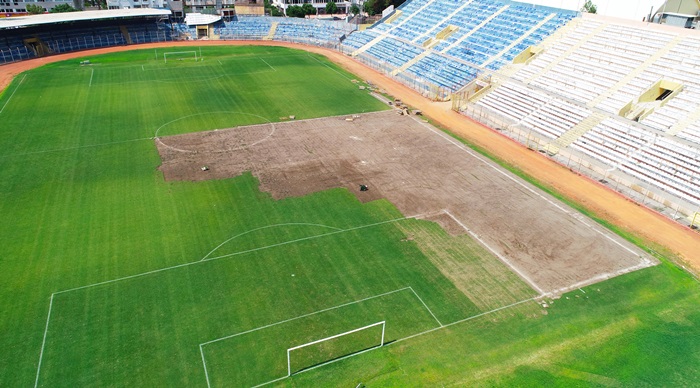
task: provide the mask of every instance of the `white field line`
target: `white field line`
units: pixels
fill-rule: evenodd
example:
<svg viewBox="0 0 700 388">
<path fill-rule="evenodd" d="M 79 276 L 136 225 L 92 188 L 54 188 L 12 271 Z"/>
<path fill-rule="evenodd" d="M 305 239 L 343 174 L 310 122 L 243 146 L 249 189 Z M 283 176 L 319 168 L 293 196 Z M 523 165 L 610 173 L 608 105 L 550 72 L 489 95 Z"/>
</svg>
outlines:
<svg viewBox="0 0 700 388">
<path fill-rule="evenodd" d="M 426 304 L 423 300 L 415 291 L 412 287 L 409 287 L 410 289 L 417 298 L 420 301 L 430 314 L 433 317 L 440 327 L 444 326 L 443 325 L 438 319 L 432 311 Z"/>
<path fill-rule="evenodd" d="M 217 61 L 222 67 L 223 65 L 221 61 L 217 59 Z"/>
<path fill-rule="evenodd" d="M 421 215 L 413 217 L 403 217 L 359 226 L 306 238 L 297 239 L 289 241 L 256 248 L 215 257 L 210 258 L 204 261 L 199 261 L 189 262 L 136 274 L 86 285 L 72 288 L 55 292 L 55 294 L 59 294 L 98 286 L 140 277 L 174 269 L 200 264 L 229 257 L 250 253 L 296 242 L 318 238 L 330 235 L 373 227 L 396 222 L 417 217 Z"/>
<path fill-rule="evenodd" d="M 153 140 L 152 136 L 147 138 L 140 138 L 121 141 L 94 144 L 88 145 L 69 147 L 37 151 L 30 152 L 5 155 L 0 156 L 0 158 L 12 157 L 19 156 L 25 156 L 37 154 L 49 153 L 80 149 L 106 146 L 140 141 L 147 140 Z"/>
<path fill-rule="evenodd" d="M 307 55 L 312 58 L 326 67 L 335 72 L 344 78 L 348 80 L 352 81 L 352 78 L 351 78 L 335 69 L 331 67 L 327 64 L 323 62 L 314 56 L 310 54 Z"/>
<path fill-rule="evenodd" d="M 585 221 L 585 216 L 575 211 L 570 211 L 556 203 L 539 192 L 515 178 L 508 173 L 487 160 L 459 142 L 412 116 L 414 120 L 449 142 L 454 145 L 492 169 L 537 196 L 544 200 L 551 205 L 564 213 L 569 215 L 576 220 L 630 253 L 639 256 L 639 254 L 621 243 L 607 234 Z"/>
<path fill-rule="evenodd" d="M 181 120 L 197 116 L 205 115 L 218 114 L 234 114 L 250 116 L 256 117 L 265 121 L 266 123 L 250 125 L 254 126 L 271 124 L 275 124 L 268 119 L 260 115 L 243 112 L 235 111 L 212 111 L 210 112 L 200 112 L 180 117 L 167 122 L 156 129 L 153 137 L 158 138 L 159 136 L 159 131 L 163 128 L 171 124 Z M 273 129 L 274 132 L 274 126 Z"/>
<path fill-rule="evenodd" d="M 208 261 L 220 259 L 232 256 L 235 256 L 267 249 L 286 245 L 298 242 L 305 241 L 327 236 L 346 232 L 358 229 L 362 229 L 367 227 L 396 222 L 408 218 L 402 218 L 398 219 L 385 221 L 379 223 L 346 229 L 340 229 L 335 231 L 312 236 L 291 240 L 262 247 L 254 248 L 251 249 L 213 257 L 203 261 Z"/>
<path fill-rule="evenodd" d="M 224 241 L 204 256 L 200 261 L 204 261 L 213 253 L 221 247 L 231 241 L 237 238 L 253 232 L 270 228 L 285 226 L 315 226 L 333 229 L 337 231 L 342 231 L 343 229 L 338 228 L 330 226 L 320 224 L 308 223 L 282 223 L 278 224 L 270 225 L 252 229 L 242 233 L 236 235 Z"/>
<path fill-rule="evenodd" d="M 199 347 L 203 365 L 204 370 L 206 379 L 207 385 L 208 388 L 211 388 L 211 386 L 208 371 L 205 359 L 204 350 L 203 352 L 203 347 L 200 343 Z"/>
<path fill-rule="evenodd" d="M 276 72 L 277 70 L 272 66 L 263 58 L 261 57 L 262 58 L 258 58 L 262 61 L 274 71 Z"/>
<path fill-rule="evenodd" d="M 530 285 L 534 289 L 542 296 L 545 295 L 545 291 L 540 288 L 537 284 L 518 268 L 505 257 L 498 252 L 494 249 L 487 243 L 477 234 L 471 230 L 447 210 L 446 209 L 442 211 L 456 222 L 473 238 L 477 240 L 480 244 L 486 248 L 493 254 L 499 258 L 501 262 L 502 262 Z"/>
<path fill-rule="evenodd" d="M 399 289 L 368 297 L 327 308 L 280 321 L 248 330 L 225 336 L 214 339 L 200 344 L 202 347 L 207 345 L 243 335 L 293 321 L 326 312 L 356 304 L 369 300 L 378 298 L 403 291 L 412 289 L 409 287 L 404 287 Z"/>
<path fill-rule="evenodd" d="M 92 82 L 94 74 L 94 68 L 91 68 L 91 74 L 89 82 L 89 87 L 91 87 Z"/>
<path fill-rule="evenodd" d="M 611 273 L 607 273 L 599 274 L 585 280 L 580 281 L 565 287 L 560 288 L 549 292 L 548 295 L 552 296 L 555 295 L 559 295 L 578 289 L 584 293 L 586 292 L 580 288 L 596 283 L 610 279 L 614 277 L 657 265 L 653 262 L 645 258 L 641 263 L 615 271 Z"/>
<path fill-rule="evenodd" d="M 42 343 L 38 365 L 37 370 L 34 387 L 37 388 L 38 384 L 40 373 L 43 357 L 46 341 L 49 324 L 51 315 L 53 301 L 55 293 L 50 296 L 50 302 L 47 317 Z"/>
<path fill-rule="evenodd" d="M 522 304 L 528 302 L 537 300 L 537 297 L 534 297 L 523 300 L 485 312 L 469 317 L 435 328 L 431 329 L 415 334 L 402 338 L 396 340 L 385 345 L 387 346 L 403 341 L 427 334 L 436 331 L 452 326 L 472 320 L 503 310 Z"/>
<path fill-rule="evenodd" d="M 144 65 L 141 65 L 142 69 L 142 71 L 146 72 L 145 71 Z"/>
<path fill-rule="evenodd" d="M 12 98 L 23 82 L 27 76 L 27 74 L 25 74 L 18 84 L 14 91 L 12 93 L 8 98 L 4 105 L 3 106 L 1 110 L 0 108 L 0 115 L 4 110 L 5 108 L 8 104 Z"/>
<path fill-rule="evenodd" d="M 455 325 L 479 318 L 499 311 L 503 310 L 531 301 L 535 301 L 537 298 L 530 298 L 505 306 L 504 306 L 485 312 L 463 319 L 444 325 L 415 334 L 395 340 L 384 345 L 385 346 L 389 346 L 396 343 L 418 337 L 430 333 Z M 292 375 L 297 375 L 306 372 L 349 358 L 374 350 L 378 349 L 382 346 L 379 346 L 371 348 L 329 361 L 297 372 Z M 284 376 L 252 387 L 255 388 L 265 386 L 288 378 L 292 376 Z"/>
<path fill-rule="evenodd" d="M 292 374 L 292 376 L 295 375 L 310 371 L 340 361 L 353 357 L 358 356 L 362 354 L 382 347 L 381 344 L 355 353 L 354 353 L 321 363 L 305 369 L 299 371 Z M 253 386 L 252 388 L 256 388 L 265 386 L 285 379 L 291 377 L 291 376 L 286 376 Z"/>
</svg>

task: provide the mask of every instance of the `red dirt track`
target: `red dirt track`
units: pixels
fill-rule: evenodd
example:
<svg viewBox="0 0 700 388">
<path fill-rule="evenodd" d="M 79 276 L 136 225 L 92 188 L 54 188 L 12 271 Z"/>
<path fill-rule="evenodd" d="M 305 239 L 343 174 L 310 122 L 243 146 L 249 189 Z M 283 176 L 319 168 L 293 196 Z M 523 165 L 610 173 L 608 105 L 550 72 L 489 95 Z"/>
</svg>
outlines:
<svg viewBox="0 0 700 388">
<path fill-rule="evenodd" d="M 485 149 L 493 155 L 515 166 L 544 184 L 551 187 L 573 201 L 579 203 L 597 216 L 625 230 L 668 248 L 692 265 L 696 270 L 700 270 L 700 234 L 632 201 L 594 181 L 572 172 L 553 161 L 470 119 L 451 110 L 449 104 L 432 102 L 411 89 L 340 53 L 329 49 L 290 43 L 266 41 L 187 41 L 114 47 L 63 54 L 0 66 L 0 90 L 5 89 L 16 75 L 22 72 L 45 64 L 84 56 L 131 50 L 175 46 L 238 45 L 277 46 L 299 49 L 323 55 L 364 80 L 368 80 L 392 95 L 401 98 L 405 103 L 418 109 L 437 123 L 470 142 Z"/>
</svg>

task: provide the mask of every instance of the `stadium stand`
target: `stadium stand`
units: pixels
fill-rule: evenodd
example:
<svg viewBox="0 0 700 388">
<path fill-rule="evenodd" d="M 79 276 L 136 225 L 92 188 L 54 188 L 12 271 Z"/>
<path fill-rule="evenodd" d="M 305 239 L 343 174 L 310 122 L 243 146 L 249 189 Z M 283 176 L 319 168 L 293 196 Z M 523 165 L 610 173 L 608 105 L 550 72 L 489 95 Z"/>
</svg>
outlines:
<svg viewBox="0 0 700 388">
<path fill-rule="evenodd" d="M 119 45 L 167 41 L 174 39 L 171 27 L 166 21 L 170 11 L 144 9 L 140 10 L 88 11 L 67 15 L 50 14 L 27 17 L 9 18 L 0 20 L 0 63 L 7 63 L 46 55 Z"/>
<path fill-rule="evenodd" d="M 537 44 L 576 16 L 574 12 L 505 1 L 479 0 L 464 1 L 450 0 L 413 0 L 401 6 L 397 17 L 389 18 L 367 30 L 353 33 L 343 42 L 344 50 L 362 61 L 388 64 L 388 73 L 399 78 L 420 91 L 439 90 L 434 97 L 447 100 L 450 94 L 472 80 L 483 70 L 496 70 L 511 62 L 513 58 L 528 47 Z"/>
<path fill-rule="evenodd" d="M 234 16 L 225 20 L 172 23 L 161 18 L 138 17 L 53 24 L 50 29 L 39 26 L 4 30 L 0 42 L 0 64 L 55 53 L 117 45 L 201 38 L 241 40 L 277 40 L 317 45 L 338 49 L 432 98 L 442 100 L 464 95 L 455 109 L 479 109 L 505 129 L 534 134 L 546 145 L 540 150 L 554 156 L 565 150 L 600 164 L 605 174 L 620 172 L 694 206 L 700 205 L 700 34 L 693 31 L 584 15 L 575 12 L 503 0 L 410 0 L 367 30 L 356 31 L 356 26 L 350 23 L 308 19 Z"/>
<path fill-rule="evenodd" d="M 495 74 L 490 90 L 473 100 L 474 105 L 504 119 L 506 123 L 534 131 L 551 142 L 544 149 L 553 155 L 565 148 L 579 152 L 604 165 L 608 172 L 619 171 L 696 206 L 700 203 L 700 65 L 700 38 L 696 32 L 639 23 L 634 24 L 602 18 L 585 17 L 576 19 L 560 36 L 542 42 L 543 51 L 525 65 L 510 65 L 518 70 L 509 74 Z"/>
</svg>

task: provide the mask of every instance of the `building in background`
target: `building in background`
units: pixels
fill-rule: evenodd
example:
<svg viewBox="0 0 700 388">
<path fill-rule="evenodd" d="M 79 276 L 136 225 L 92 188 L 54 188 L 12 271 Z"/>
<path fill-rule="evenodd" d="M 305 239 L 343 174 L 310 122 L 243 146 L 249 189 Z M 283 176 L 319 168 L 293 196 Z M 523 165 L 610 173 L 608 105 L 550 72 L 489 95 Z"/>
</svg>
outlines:
<svg viewBox="0 0 700 388">
<path fill-rule="evenodd" d="M 26 7 L 30 4 L 38 5 L 42 7 L 47 11 L 49 11 L 55 7 L 62 4 L 67 4 L 77 9 L 83 9 L 84 5 L 84 0 L 55 0 L 51 1 L 27 0 L 0 0 L 0 13 L 4 16 L 13 16 L 14 14 L 18 14 L 22 15 L 27 13 Z"/>
<path fill-rule="evenodd" d="M 662 4 L 650 18 L 651 22 L 687 28 L 698 28 L 698 24 L 700 20 L 700 2 L 697 0 L 667 0 Z"/>
<path fill-rule="evenodd" d="M 108 9 L 128 9 L 151 8 L 167 8 L 166 6 L 168 2 L 165 0 L 107 0 Z"/>
<path fill-rule="evenodd" d="M 324 14 L 326 5 L 331 0 L 271 0 L 272 4 L 280 8 L 286 15 L 286 10 L 289 6 L 296 5 L 300 6 L 306 3 L 309 3 L 314 6 L 319 14 Z M 338 14 L 345 14 L 349 13 L 350 6 L 354 3 L 359 4 L 361 10 L 363 1 L 347 1 L 337 0 L 335 2 L 338 8 Z"/>
</svg>

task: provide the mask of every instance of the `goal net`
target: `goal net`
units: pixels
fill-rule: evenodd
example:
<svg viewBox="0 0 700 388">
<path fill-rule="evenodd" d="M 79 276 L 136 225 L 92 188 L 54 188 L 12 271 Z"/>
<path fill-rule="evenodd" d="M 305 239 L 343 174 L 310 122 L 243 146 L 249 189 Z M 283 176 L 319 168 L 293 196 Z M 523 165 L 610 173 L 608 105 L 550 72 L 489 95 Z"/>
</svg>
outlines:
<svg viewBox="0 0 700 388">
<path fill-rule="evenodd" d="M 373 349 L 384 346 L 385 330 L 385 321 L 382 321 L 324 338 L 303 344 L 287 349 L 287 356 L 288 376 L 306 369 L 317 367 Z"/>
<path fill-rule="evenodd" d="M 163 55 L 165 63 L 167 63 L 170 61 L 181 61 L 185 60 L 190 61 L 194 60 L 196 63 L 198 60 L 197 51 L 181 51 L 179 52 L 165 52 Z"/>
</svg>

